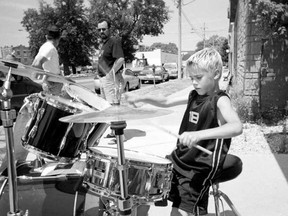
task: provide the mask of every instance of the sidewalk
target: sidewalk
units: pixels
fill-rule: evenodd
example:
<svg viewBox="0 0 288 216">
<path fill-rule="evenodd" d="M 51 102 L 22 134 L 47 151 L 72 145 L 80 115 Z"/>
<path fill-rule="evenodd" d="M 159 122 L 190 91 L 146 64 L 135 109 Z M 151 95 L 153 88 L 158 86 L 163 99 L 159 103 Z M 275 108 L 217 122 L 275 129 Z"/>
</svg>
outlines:
<svg viewBox="0 0 288 216">
<path fill-rule="evenodd" d="M 236 179 L 220 184 L 220 190 L 228 195 L 242 216 L 288 216 L 288 154 L 282 154 L 243 153 L 232 152 L 240 157 L 243 162 L 243 171 Z M 164 157 L 174 149 L 176 141 L 174 136 L 160 129 L 159 126 L 164 128 L 172 133 L 177 133 L 186 106 L 178 106 L 173 108 L 173 113 L 169 115 L 155 118 L 129 121 L 127 121 L 127 126 L 125 130 L 125 136 L 127 140 L 124 144 L 125 151 L 133 150 L 141 153 L 145 153 Z M 149 216 L 170 215 L 171 207 L 169 201 L 167 207 L 159 207 L 151 206 L 149 212 Z M 208 216 L 214 215 L 214 203 L 211 196 L 209 202 Z M 102 138 L 99 146 L 107 146 L 112 147 L 117 146 L 109 144 L 109 139 Z M 187 88 L 170 96 L 187 95 L 192 88 Z M 0 134 L 0 148 L 5 148 L 5 139 L 4 134 Z M 230 209 L 224 205 L 226 216 L 232 216 Z"/>
<path fill-rule="evenodd" d="M 232 152 L 242 159 L 243 163 L 243 171 L 236 179 L 220 184 L 220 190 L 228 195 L 242 216 L 286 216 L 288 213 L 288 162 L 288 155 L 264 154 L 255 153 L 247 154 L 243 153 L 239 154 Z M 165 128 L 165 129 L 177 134 L 180 123 L 184 112 L 185 106 L 178 106 L 173 109 L 173 113 L 169 115 L 150 119 L 133 121 L 127 121 L 127 127 L 125 130 L 125 136 L 127 140 L 124 144 L 125 149 L 138 151 L 142 153 L 157 155 L 163 157 L 175 148 L 176 138 L 158 128 L 153 126 L 155 124 Z M 170 201 L 167 207 L 159 207 L 151 206 L 148 216 L 170 215 Z M 213 215 L 214 211 L 214 202 L 210 196 L 209 205 L 209 216 Z M 191 88 L 188 88 L 172 95 L 173 96 L 188 94 Z M 228 207 L 224 205 L 226 216 L 232 216 L 233 214 Z M 100 145 L 110 145 L 104 142 L 105 138 Z"/>
</svg>

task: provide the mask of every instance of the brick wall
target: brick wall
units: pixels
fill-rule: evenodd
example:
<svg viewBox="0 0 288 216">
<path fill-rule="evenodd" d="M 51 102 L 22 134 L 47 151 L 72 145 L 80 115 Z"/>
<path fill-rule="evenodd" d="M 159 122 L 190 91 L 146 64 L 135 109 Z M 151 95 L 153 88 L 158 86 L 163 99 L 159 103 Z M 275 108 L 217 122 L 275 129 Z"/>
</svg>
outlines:
<svg viewBox="0 0 288 216">
<path fill-rule="evenodd" d="M 279 40 L 265 39 L 266 35 L 262 34 L 261 29 L 257 28 L 253 20 L 253 15 L 249 9 L 249 4 L 250 0 L 230 0 L 230 6 L 235 12 L 233 19 L 232 43 L 229 47 L 233 47 L 233 56 L 231 59 L 232 63 L 231 64 L 235 78 L 234 84 L 239 91 L 243 91 L 243 98 L 247 100 L 250 107 L 250 111 L 255 111 L 255 103 L 257 107 L 257 111 L 261 111 L 261 113 L 272 113 L 279 112 L 283 114 L 288 111 L 288 66 L 287 62 L 288 56 L 288 40 Z"/>
<path fill-rule="evenodd" d="M 243 0 L 238 2 L 234 26 L 234 64 L 233 62 L 235 77 L 236 77 L 235 84 L 239 90 L 243 90 L 243 96 L 252 107 L 252 101 L 254 104 L 259 102 L 259 71 L 261 63 L 261 41 L 258 37 L 257 32 L 255 32 L 254 24 L 251 20 L 249 8 L 249 0 Z"/>
</svg>

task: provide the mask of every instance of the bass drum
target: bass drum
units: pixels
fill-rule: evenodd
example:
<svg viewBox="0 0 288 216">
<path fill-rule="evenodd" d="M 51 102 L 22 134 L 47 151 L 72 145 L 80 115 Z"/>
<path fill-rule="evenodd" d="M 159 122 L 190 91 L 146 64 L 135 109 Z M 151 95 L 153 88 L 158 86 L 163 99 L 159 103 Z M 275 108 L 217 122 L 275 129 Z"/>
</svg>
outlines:
<svg viewBox="0 0 288 216">
<path fill-rule="evenodd" d="M 33 216 L 93 216 L 102 216 L 103 214 L 102 207 L 99 208 L 99 198 L 91 194 L 82 183 L 82 176 L 78 175 L 41 176 L 33 174 L 18 176 L 17 183 L 18 206 L 24 215 Z M 7 216 L 7 214 L 10 210 L 9 203 L 9 188 L 7 176 L 0 176 L 0 216 Z M 25 163 L 22 167 L 17 167 L 17 175 L 25 173 L 27 174 L 31 169 Z"/>
</svg>

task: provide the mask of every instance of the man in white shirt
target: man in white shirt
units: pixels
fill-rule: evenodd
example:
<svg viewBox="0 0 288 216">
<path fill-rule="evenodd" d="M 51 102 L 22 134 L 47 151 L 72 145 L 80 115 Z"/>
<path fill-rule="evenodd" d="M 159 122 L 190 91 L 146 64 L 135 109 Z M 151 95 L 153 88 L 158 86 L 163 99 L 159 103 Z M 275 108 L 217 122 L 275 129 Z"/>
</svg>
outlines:
<svg viewBox="0 0 288 216">
<path fill-rule="evenodd" d="M 49 28 L 48 29 L 46 37 L 47 41 L 41 46 L 32 64 L 32 66 L 43 70 L 47 72 L 52 73 L 57 75 L 61 75 L 61 72 L 59 66 L 59 57 L 58 53 L 57 48 L 58 47 L 61 35 L 60 30 L 55 26 L 53 26 Z M 63 84 L 61 83 L 57 83 L 49 81 L 48 81 L 44 79 L 42 84 L 43 90 L 48 92 L 52 94 L 58 95 L 61 94 L 61 90 L 63 86 Z"/>
</svg>

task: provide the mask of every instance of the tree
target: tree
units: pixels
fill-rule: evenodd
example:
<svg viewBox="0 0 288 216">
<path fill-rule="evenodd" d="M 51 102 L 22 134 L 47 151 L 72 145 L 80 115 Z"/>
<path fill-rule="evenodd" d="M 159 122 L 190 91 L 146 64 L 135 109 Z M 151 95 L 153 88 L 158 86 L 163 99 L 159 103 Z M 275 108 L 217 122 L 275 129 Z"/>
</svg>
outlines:
<svg viewBox="0 0 288 216">
<path fill-rule="evenodd" d="M 178 53 L 178 49 L 176 45 L 177 44 L 172 43 L 166 44 L 161 43 L 157 42 L 159 43 L 153 43 L 150 47 L 150 49 L 154 50 L 155 49 L 160 49 L 164 52 L 169 53 L 176 54 Z"/>
<path fill-rule="evenodd" d="M 69 67 L 70 65 L 72 67 L 73 73 L 76 73 L 76 67 L 81 66 L 90 65 L 89 57 L 95 43 L 93 32 L 86 15 L 86 12 L 84 7 L 83 0 L 55 0 L 54 3 L 55 7 L 52 7 L 45 2 L 40 2 L 39 12 L 34 9 L 29 9 L 24 12 L 24 17 L 22 21 L 22 24 L 29 33 L 29 44 L 33 56 L 35 56 L 41 45 L 46 41 L 45 36 L 45 32 L 48 26 L 53 24 L 61 28 L 63 37 L 59 45 L 59 49 L 60 62 L 62 62 L 64 66 L 64 71 L 65 75 L 70 74 Z"/>
<path fill-rule="evenodd" d="M 223 62 L 228 62 L 228 54 L 227 50 L 229 49 L 228 43 L 228 39 L 224 37 L 216 35 L 214 35 L 212 36 L 206 40 L 205 41 L 205 47 L 213 47 L 220 53 Z M 196 46 L 197 47 L 195 51 L 198 51 L 204 48 L 204 41 L 201 41 L 197 43 Z"/>
<path fill-rule="evenodd" d="M 261 33 L 262 31 L 264 36 L 265 35 L 267 39 L 287 39 L 288 35 L 288 4 L 287 0 L 275 0 L 271 1 L 267 0 L 252 0 L 250 3 L 250 9 L 254 15 L 254 19 L 256 23 L 256 25 Z"/>
<path fill-rule="evenodd" d="M 133 0 L 135 1 L 127 0 L 101 0 L 93 1 L 95 0 L 90 0 L 91 7 L 89 11 L 90 12 L 89 19 L 94 28 L 97 29 L 97 21 L 101 18 L 109 18 L 112 24 L 111 29 L 112 35 L 121 37 L 123 45 L 124 53 L 126 61 L 135 59 L 134 58 L 133 54 L 136 50 L 134 45 L 138 45 L 138 41 L 142 41 L 144 35 L 148 35 L 157 36 L 163 32 L 163 28 L 164 24 L 168 21 L 168 9 L 165 4 L 164 0 Z M 94 33 L 97 35 L 97 32 Z"/>
</svg>

